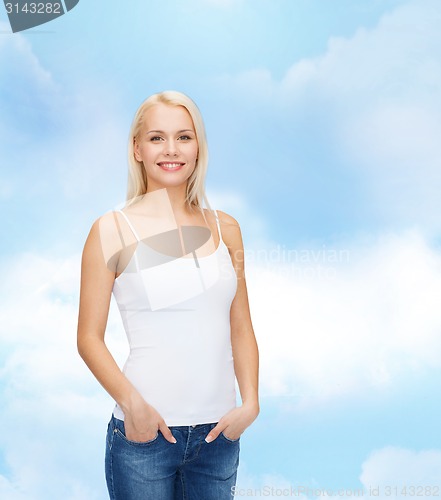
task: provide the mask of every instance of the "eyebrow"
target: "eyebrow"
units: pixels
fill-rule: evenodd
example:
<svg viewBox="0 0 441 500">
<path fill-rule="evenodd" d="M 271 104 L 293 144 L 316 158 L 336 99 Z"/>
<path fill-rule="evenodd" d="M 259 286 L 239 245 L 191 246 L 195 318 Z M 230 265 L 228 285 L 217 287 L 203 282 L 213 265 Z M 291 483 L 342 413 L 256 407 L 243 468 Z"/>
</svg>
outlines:
<svg viewBox="0 0 441 500">
<path fill-rule="evenodd" d="M 148 133 L 146 134 L 155 133 L 160 133 L 162 134 L 166 132 L 159 130 L 151 130 L 145 133 Z M 195 133 L 194 130 L 190 129 L 184 129 L 177 132 L 178 134 L 186 132 L 190 132 Z"/>
</svg>

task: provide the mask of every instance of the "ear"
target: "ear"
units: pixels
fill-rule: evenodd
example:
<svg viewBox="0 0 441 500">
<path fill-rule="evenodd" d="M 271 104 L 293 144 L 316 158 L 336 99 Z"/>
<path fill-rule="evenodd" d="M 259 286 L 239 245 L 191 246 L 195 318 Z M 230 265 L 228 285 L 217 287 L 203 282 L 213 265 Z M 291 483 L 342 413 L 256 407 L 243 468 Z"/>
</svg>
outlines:
<svg viewBox="0 0 441 500">
<path fill-rule="evenodd" d="M 135 138 L 133 139 L 134 155 L 135 159 L 139 162 L 142 162 L 142 159 L 140 155 L 139 149 L 139 145 Z"/>
</svg>

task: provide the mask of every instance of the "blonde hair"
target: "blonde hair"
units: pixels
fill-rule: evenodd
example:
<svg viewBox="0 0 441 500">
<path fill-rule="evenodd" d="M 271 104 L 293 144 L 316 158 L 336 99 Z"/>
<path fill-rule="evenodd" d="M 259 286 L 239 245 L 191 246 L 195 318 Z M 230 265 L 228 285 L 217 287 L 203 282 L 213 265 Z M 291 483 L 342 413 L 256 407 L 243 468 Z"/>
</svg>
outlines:
<svg viewBox="0 0 441 500">
<path fill-rule="evenodd" d="M 210 209 L 205 190 L 205 180 L 208 164 L 208 148 L 204 123 L 199 109 L 192 99 L 180 92 L 174 91 L 165 91 L 152 95 L 143 102 L 138 109 L 134 117 L 130 131 L 128 146 L 128 160 L 129 168 L 128 177 L 127 200 L 126 206 L 130 205 L 136 201 L 147 192 L 147 179 L 143 163 L 136 160 L 134 153 L 134 145 L 143 127 L 146 113 L 150 108 L 156 104 L 161 103 L 173 106 L 183 106 L 189 113 L 192 119 L 198 144 L 198 157 L 195 168 L 187 183 L 186 198 L 187 205 L 191 209 L 196 208 L 202 211 L 203 203 Z"/>
</svg>

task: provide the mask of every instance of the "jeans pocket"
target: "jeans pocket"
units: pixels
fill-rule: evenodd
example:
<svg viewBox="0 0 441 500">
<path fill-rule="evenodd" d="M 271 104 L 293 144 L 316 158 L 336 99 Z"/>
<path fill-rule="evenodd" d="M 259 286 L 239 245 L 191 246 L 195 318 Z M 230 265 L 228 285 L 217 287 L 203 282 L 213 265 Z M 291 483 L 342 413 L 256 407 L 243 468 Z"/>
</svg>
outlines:
<svg viewBox="0 0 441 500">
<path fill-rule="evenodd" d="M 240 436 L 236 439 L 232 439 L 228 437 L 221 431 L 220 436 L 224 438 L 226 441 L 232 443 L 236 443 L 240 441 Z"/>
<path fill-rule="evenodd" d="M 158 440 L 159 436 L 159 429 L 156 434 L 156 435 L 153 439 L 146 441 L 133 441 L 127 438 L 125 432 L 124 422 L 121 420 L 115 418 L 115 431 L 116 435 L 120 437 L 123 441 L 131 445 L 138 446 L 147 446 L 152 444 Z"/>
</svg>

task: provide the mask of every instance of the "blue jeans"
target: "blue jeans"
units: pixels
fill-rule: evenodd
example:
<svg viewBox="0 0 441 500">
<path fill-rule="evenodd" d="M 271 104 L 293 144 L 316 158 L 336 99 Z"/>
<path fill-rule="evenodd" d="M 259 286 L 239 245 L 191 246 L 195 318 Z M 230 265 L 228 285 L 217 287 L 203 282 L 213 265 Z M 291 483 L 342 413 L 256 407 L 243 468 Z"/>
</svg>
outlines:
<svg viewBox="0 0 441 500">
<path fill-rule="evenodd" d="M 178 442 L 174 444 L 167 441 L 160 431 L 153 440 L 145 442 L 136 442 L 128 440 L 125 435 L 124 422 L 112 416 L 107 431 L 105 465 L 107 486 L 111 500 L 225 500 L 233 498 L 232 489 L 235 485 L 239 461 L 240 439 L 231 440 L 222 433 L 212 442 L 206 443 L 205 438 L 216 423 L 201 424 L 194 426 L 174 426 L 168 427 Z"/>
</svg>

